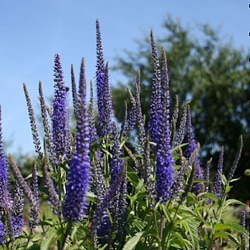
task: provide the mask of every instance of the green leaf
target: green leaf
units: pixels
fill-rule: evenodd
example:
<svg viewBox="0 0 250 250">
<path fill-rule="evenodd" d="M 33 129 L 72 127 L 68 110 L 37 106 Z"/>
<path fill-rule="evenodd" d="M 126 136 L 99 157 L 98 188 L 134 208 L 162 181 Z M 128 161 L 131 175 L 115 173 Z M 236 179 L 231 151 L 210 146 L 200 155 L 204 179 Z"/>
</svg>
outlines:
<svg viewBox="0 0 250 250">
<path fill-rule="evenodd" d="M 193 210 L 188 207 L 184 206 L 182 206 L 178 209 L 178 213 L 181 214 L 188 214 L 192 216 L 193 218 L 197 218 L 198 217 L 199 219 L 199 216 L 197 216 L 197 213 Z"/>
<path fill-rule="evenodd" d="M 232 188 L 230 185 L 226 185 L 226 188 L 225 189 L 226 193 L 229 193 Z"/>
<path fill-rule="evenodd" d="M 218 204 L 220 199 L 215 195 L 211 193 L 201 193 L 203 194 L 199 194 L 198 197 L 201 196 L 204 198 L 208 198 L 213 200 L 214 202 Z"/>
<path fill-rule="evenodd" d="M 247 234 L 247 230 L 245 228 L 238 224 L 234 224 L 218 223 L 220 224 L 216 224 L 214 227 L 214 228 L 216 232 L 222 230 L 235 230 L 240 233 Z"/>
<path fill-rule="evenodd" d="M 226 186 L 228 182 L 228 181 L 225 175 L 220 173 L 220 175 L 222 182 L 223 186 Z"/>
<path fill-rule="evenodd" d="M 161 204 L 159 204 L 160 208 L 163 212 L 165 217 L 167 220 L 168 221 L 172 221 L 171 217 L 171 213 L 175 211 L 173 209 L 170 205 L 169 207 L 169 201 L 168 201 L 164 204 L 159 203 Z"/>
<path fill-rule="evenodd" d="M 132 186 L 137 186 L 139 181 L 139 179 L 136 173 L 131 171 L 132 172 L 127 172 L 127 175 L 128 181 L 132 183 L 134 185 Z"/>
<path fill-rule="evenodd" d="M 246 205 L 246 204 L 238 200 L 234 199 L 230 199 L 226 201 L 224 205 L 225 208 L 230 205 L 241 205 L 245 207 Z"/>
<path fill-rule="evenodd" d="M 180 249 L 187 250 L 192 249 L 192 243 L 186 239 L 180 234 L 178 232 L 174 232 L 172 236 L 172 241 L 171 239 L 170 247 L 175 247 L 176 249 Z"/>
<path fill-rule="evenodd" d="M 144 191 L 145 190 L 144 185 L 144 181 L 141 179 L 140 178 L 138 185 L 136 187 L 135 193 L 136 191 L 136 193 L 142 191 Z"/>
<path fill-rule="evenodd" d="M 214 236 L 214 239 L 218 238 L 229 239 L 237 245 L 241 244 L 239 242 L 235 237 L 235 236 L 227 232 L 219 231 L 220 232 L 216 232 Z"/>
<path fill-rule="evenodd" d="M 172 149 L 172 152 L 175 152 L 176 150 L 185 146 L 189 144 L 188 143 L 185 143 L 181 144 L 177 146 Z"/>
<path fill-rule="evenodd" d="M 52 229 L 48 231 L 46 237 L 41 243 L 41 249 L 43 250 L 47 250 L 51 249 L 50 247 L 56 235 L 56 231 L 53 229 Z"/>
<path fill-rule="evenodd" d="M 193 219 L 189 219 L 191 218 L 181 221 L 181 222 L 186 231 L 187 232 L 183 232 L 187 235 L 188 234 L 191 239 L 192 245 L 194 248 L 195 249 L 199 249 L 199 238 L 197 229 L 199 225 L 199 222 L 198 222 Z"/>
<path fill-rule="evenodd" d="M 158 242 L 158 243 L 160 242 L 159 235 L 159 231 L 154 227 L 150 227 L 152 228 L 147 229 L 144 234 L 143 236 L 146 237 L 151 236 L 155 237 L 155 238 Z"/>
<path fill-rule="evenodd" d="M 230 179 L 230 183 L 235 182 L 241 179 L 241 177 L 237 177 L 239 178 L 235 178 L 231 180 Z"/>
<path fill-rule="evenodd" d="M 128 240 L 126 244 L 124 246 L 122 250 L 133 250 L 136 246 L 140 240 L 144 232 L 139 232 L 134 235 L 136 236 L 134 236 Z"/>
<path fill-rule="evenodd" d="M 53 220 L 51 219 L 44 219 L 42 222 L 41 220 L 39 224 L 45 226 L 53 226 L 54 224 Z"/>
<path fill-rule="evenodd" d="M 36 244 L 34 244 L 26 249 L 31 250 L 40 250 L 40 248 L 41 250 L 40 245 Z"/>
<path fill-rule="evenodd" d="M 194 193 L 188 192 L 187 197 L 188 202 L 190 203 L 194 203 L 194 205 L 197 201 L 197 197 Z"/>
<path fill-rule="evenodd" d="M 145 226 L 141 220 L 139 219 L 134 219 L 133 224 L 133 225 L 137 227 L 137 229 L 141 231 L 144 227 Z"/>
</svg>

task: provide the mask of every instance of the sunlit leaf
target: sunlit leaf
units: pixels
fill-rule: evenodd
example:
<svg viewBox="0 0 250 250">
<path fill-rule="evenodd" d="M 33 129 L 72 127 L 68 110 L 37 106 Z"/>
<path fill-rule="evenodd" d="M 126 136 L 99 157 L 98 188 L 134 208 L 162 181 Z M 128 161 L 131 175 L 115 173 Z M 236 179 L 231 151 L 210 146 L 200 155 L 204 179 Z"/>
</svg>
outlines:
<svg viewBox="0 0 250 250">
<path fill-rule="evenodd" d="M 144 232 L 140 232 L 136 233 L 133 237 L 128 240 L 122 249 L 123 250 L 133 250 L 136 246 L 140 240 Z"/>
</svg>

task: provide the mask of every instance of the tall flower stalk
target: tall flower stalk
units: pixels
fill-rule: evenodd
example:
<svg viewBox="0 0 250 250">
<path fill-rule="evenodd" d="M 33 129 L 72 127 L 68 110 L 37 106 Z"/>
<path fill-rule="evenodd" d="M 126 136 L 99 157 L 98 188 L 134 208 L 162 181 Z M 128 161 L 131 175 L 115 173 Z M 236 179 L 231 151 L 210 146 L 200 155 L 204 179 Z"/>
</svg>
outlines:
<svg viewBox="0 0 250 250">
<path fill-rule="evenodd" d="M 136 93 L 135 97 L 136 109 L 136 114 L 138 126 L 139 133 L 138 140 L 138 144 L 140 145 L 141 149 L 142 152 L 145 147 L 146 139 L 145 125 L 145 121 L 143 115 L 141 104 L 141 96 L 140 98 L 141 92 L 141 78 L 139 70 L 137 73 L 136 84 Z"/>
<path fill-rule="evenodd" d="M 32 218 L 31 219 L 36 223 L 38 223 L 39 219 L 39 215 L 40 209 L 38 205 L 37 197 L 36 192 L 34 193 L 32 189 L 28 183 L 26 181 L 16 163 L 12 156 L 11 158 L 10 156 L 10 165 L 13 171 L 14 175 L 18 182 L 24 193 L 28 199 L 32 213 L 31 214 Z M 33 225 L 32 226 L 33 228 Z"/>
<path fill-rule="evenodd" d="M 18 237 L 21 233 L 23 228 L 24 222 L 23 214 L 24 204 L 23 190 L 19 183 L 17 182 L 16 181 L 15 188 L 15 193 L 13 198 L 14 208 L 12 212 L 12 221 L 13 233 L 14 237 Z"/>
<path fill-rule="evenodd" d="M 13 232 L 11 216 L 11 212 L 13 208 L 13 203 L 9 190 L 9 178 L 8 165 L 7 160 L 4 154 L 3 145 L 2 124 L 2 114 L 1 105 L 0 107 L 0 213 L 1 211 L 0 217 L 0 243 L 4 243 L 7 235 L 11 238 L 15 237 L 14 236 Z M 5 225 L 1 220 L 5 219 L 7 225 Z M 2 213 L 3 216 L 1 216 Z"/>
<path fill-rule="evenodd" d="M 224 148 L 222 147 L 218 162 L 217 169 L 214 181 L 213 190 L 213 192 L 219 199 L 221 195 L 222 183 L 223 166 L 223 164 Z"/>
<path fill-rule="evenodd" d="M 150 111 L 150 118 L 149 122 L 150 132 L 150 137 L 153 142 L 159 143 L 159 138 L 161 134 L 162 131 L 161 122 L 163 110 L 162 109 L 162 84 L 160 64 L 159 62 L 157 49 L 155 43 L 153 33 L 152 31 L 150 35 L 151 41 L 152 54 L 153 62 L 153 67 L 152 88 L 151 98 Z"/>
<path fill-rule="evenodd" d="M 43 92 L 42 82 L 40 80 L 39 85 L 39 97 L 41 112 L 42 121 L 43 125 L 44 135 L 44 142 L 45 146 L 44 146 L 46 150 L 49 155 L 49 160 L 51 164 L 53 164 L 57 161 L 56 159 L 55 148 L 53 142 L 52 133 L 52 129 L 50 125 L 51 125 L 48 118 L 48 114 L 44 97 Z M 53 118 L 53 115 L 52 116 Z"/>
<path fill-rule="evenodd" d="M 76 143 L 75 152 L 73 157 L 70 163 L 70 167 L 67 176 L 66 193 L 64 202 L 63 207 L 63 212 L 64 218 L 68 221 L 78 221 L 82 220 L 84 216 L 86 211 L 87 199 L 87 192 L 89 188 L 90 174 L 90 163 L 89 150 L 90 152 L 89 137 L 90 134 L 89 129 L 89 118 L 87 110 L 86 97 L 86 83 L 84 75 L 84 64 L 82 60 L 81 68 L 79 88 L 78 105 L 77 114 Z"/>
<path fill-rule="evenodd" d="M 38 133 L 35 117 L 33 109 L 29 95 L 28 90 L 25 84 L 23 84 L 23 87 L 27 104 L 29 114 L 30 122 L 33 138 L 33 142 L 35 147 L 36 153 L 37 153 L 40 160 L 42 159 L 43 155 L 41 152 L 41 145 Z"/>
<path fill-rule="evenodd" d="M 192 125 L 192 121 L 190 107 L 188 104 L 187 109 L 187 131 L 188 129 L 187 140 L 188 144 L 187 148 L 185 152 L 185 156 L 189 159 L 192 153 L 193 152 L 194 152 L 197 146 L 197 143 L 195 139 Z M 200 158 L 198 154 L 197 156 L 194 163 L 195 165 L 195 169 L 194 178 L 198 180 L 203 180 L 203 172 L 201 167 Z M 198 183 L 194 183 L 192 189 L 195 194 L 198 194 L 202 192 L 203 191 L 203 187 L 201 182 L 196 182 Z"/>
<path fill-rule="evenodd" d="M 227 180 L 230 181 L 232 180 L 238 165 L 242 152 L 243 146 L 243 139 L 242 134 L 239 139 L 239 144 L 238 149 L 235 156 L 234 160 L 230 168 L 228 175 Z"/>
<path fill-rule="evenodd" d="M 161 129 L 162 133 L 159 138 L 159 142 L 157 146 L 156 173 L 156 185 L 157 199 L 165 202 L 171 197 L 172 193 L 171 189 L 174 183 L 174 172 L 173 168 L 174 166 L 174 162 L 171 149 L 170 112 L 170 104 L 169 85 L 169 81 L 167 63 L 166 54 L 165 50 L 162 50 L 162 59 L 163 57 L 162 66 L 162 104 L 161 104 L 163 112 L 162 117 L 160 117 L 159 122 Z"/>
<path fill-rule="evenodd" d="M 66 87 L 64 81 L 63 73 L 60 56 L 56 53 L 54 60 L 54 91 L 53 108 L 52 131 L 53 139 L 53 143 L 58 162 L 62 157 L 69 157 L 69 122 L 68 117 L 67 96 L 67 92 Z"/>
<path fill-rule="evenodd" d="M 97 19 L 96 22 L 96 48 L 97 54 L 96 77 L 96 82 L 97 96 L 98 118 L 98 128 L 100 132 L 101 137 L 103 137 L 107 135 L 111 130 L 111 123 L 113 115 L 112 104 L 111 90 L 109 84 L 109 77 L 108 64 L 105 63 L 103 53 L 101 37 L 99 21 Z"/>
<path fill-rule="evenodd" d="M 12 203 L 9 190 L 9 180 L 8 165 L 7 160 L 4 154 L 3 146 L 2 127 L 2 116 L 1 105 L 0 107 L 0 206 L 3 210 L 12 208 Z"/>
</svg>

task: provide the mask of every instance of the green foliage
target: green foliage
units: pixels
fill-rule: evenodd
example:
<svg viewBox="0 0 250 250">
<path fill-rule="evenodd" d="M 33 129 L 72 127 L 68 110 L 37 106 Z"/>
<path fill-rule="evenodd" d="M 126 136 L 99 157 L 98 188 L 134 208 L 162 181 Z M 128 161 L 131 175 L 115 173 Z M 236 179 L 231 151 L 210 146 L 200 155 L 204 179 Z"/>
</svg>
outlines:
<svg viewBox="0 0 250 250">
<path fill-rule="evenodd" d="M 210 193 L 202 193 L 196 196 L 190 192 L 184 202 L 180 202 L 178 198 L 172 199 L 164 204 L 158 203 L 154 207 L 150 207 L 145 185 L 141 179 L 131 175 L 131 172 L 128 176 L 132 176 L 132 178 L 128 178 L 134 190 L 133 195 L 128 195 L 129 203 L 128 231 L 127 242 L 123 249 L 200 249 L 214 249 L 214 246 L 219 246 L 219 242 L 226 240 L 228 246 L 232 246 L 236 248 L 240 245 L 239 240 L 239 234 L 247 235 L 248 231 L 237 223 L 228 224 L 223 222 L 223 215 L 227 214 L 227 209 L 233 205 L 237 205 L 246 206 L 242 202 L 232 199 L 226 200 L 227 193 L 220 199 L 216 196 Z M 230 184 L 226 181 L 223 185 L 225 191 Z M 227 179 L 223 177 L 225 181 Z"/>
<path fill-rule="evenodd" d="M 231 183 L 237 181 L 234 179 L 229 182 L 224 175 L 221 176 L 223 181 L 223 194 L 220 198 L 209 192 L 201 193 L 197 196 L 190 191 L 184 200 L 178 196 L 172 198 L 165 203 L 158 202 L 154 206 L 147 190 L 147 185 L 144 180 L 136 170 L 129 164 L 127 171 L 127 179 L 129 188 L 127 196 L 128 205 L 127 210 L 128 216 L 126 226 L 123 230 L 125 240 L 124 245 L 117 246 L 115 249 L 127 250 L 160 250 L 168 249 L 175 250 L 180 249 L 184 250 L 195 249 L 219 249 L 220 246 L 224 245 L 230 249 L 235 249 L 241 245 L 240 235 L 248 236 L 247 230 L 235 221 L 224 221 L 225 218 L 233 214 L 227 212 L 234 210 L 235 206 L 241 206 L 244 210 L 245 204 L 237 200 L 226 198 L 231 187 Z M 7 249 L 23 249 L 32 250 L 61 249 L 63 243 L 65 249 L 80 249 L 84 250 L 99 249 L 112 249 L 106 245 L 97 248 L 94 244 L 95 240 L 91 230 L 92 217 L 98 201 L 96 196 L 92 191 L 88 193 L 89 203 L 88 211 L 84 220 L 80 222 L 65 222 L 59 217 L 51 212 L 51 208 L 46 201 L 47 194 L 41 190 L 41 195 L 44 201 L 41 207 L 41 220 L 38 226 L 33 230 L 26 228 L 23 232 Z M 60 176 L 54 175 L 55 184 L 60 182 L 63 187 L 66 185 L 65 173 L 67 170 L 67 162 L 60 164 Z M 110 156 L 109 148 L 113 142 L 106 137 L 106 144 L 102 145 L 105 158 Z M 125 157 L 127 163 L 131 162 L 131 158 L 140 160 L 143 166 L 144 164 L 142 155 L 135 155 L 130 151 L 131 155 Z M 189 171 L 185 178 L 183 185 L 187 187 L 193 171 Z M 182 155 L 179 150 L 175 150 L 175 159 L 177 162 Z M 107 183 L 111 180 L 108 173 L 104 177 Z M 121 147 L 125 147 L 126 143 L 123 142 Z M 109 165 L 104 168 L 109 171 Z M 152 157 L 152 166 L 155 163 Z M 93 150 L 91 156 L 95 157 Z"/>
</svg>

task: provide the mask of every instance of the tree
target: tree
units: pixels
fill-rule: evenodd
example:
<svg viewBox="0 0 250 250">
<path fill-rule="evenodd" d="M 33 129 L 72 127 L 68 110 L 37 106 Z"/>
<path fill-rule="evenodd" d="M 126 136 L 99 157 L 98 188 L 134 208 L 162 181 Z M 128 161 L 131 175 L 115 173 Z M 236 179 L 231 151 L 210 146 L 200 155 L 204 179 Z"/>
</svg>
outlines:
<svg viewBox="0 0 250 250">
<path fill-rule="evenodd" d="M 239 188 L 235 189 L 231 194 L 240 196 L 239 198 L 245 201 L 249 198 L 244 185 L 249 182 L 248 177 L 243 175 L 245 169 L 249 168 L 250 164 L 248 149 L 250 145 L 247 134 L 250 134 L 250 128 L 247 121 L 250 116 L 250 111 L 248 105 L 248 95 L 247 90 L 250 73 L 248 62 L 248 53 L 243 49 L 239 49 L 234 47 L 229 39 L 221 37 L 218 31 L 206 24 L 197 26 L 198 36 L 194 36 L 190 29 L 185 29 L 180 22 L 174 20 L 168 16 L 164 23 L 166 34 L 157 39 L 159 47 L 165 47 L 167 52 L 170 77 L 172 105 L 176 94 L 181 104 L 190 101 L 193 124 L 196 138 L 202 147 L 202 153 L 204 164 L 211 157 L 213 157 L 213 165 L 215 169 L 221 145 L 225 147 L 225 169 L 229 170 L 231 164 L 232 164 L 237 147 L 237 143 L 240 135 L 244 135 L 244 148 L 243 152 L 236 176 L 243 176 L 241 180 L 237 184 Z M 125 76 L 127 80 L 126 84 L 133 90 L 135 85 L 136 71 L 140 70 L 142 82 L 141 90 L 142 108 L 148 120 L 152 74 L 152 64 L 151 51 L 149 37 L 137 41 L 138 51 L 126 51 L 126 57 L 116 57 L 116 66 L 112 69 L 120 72 Z M 113 98 L 115 113 L 118 121 L 122 121 L 123 115 L 120 108 L 125 100 L 129 104 L 128 94 L 124 87 L 124 82 L 118 82 L 118 85 L 113 88 Z"/>
</svg>

